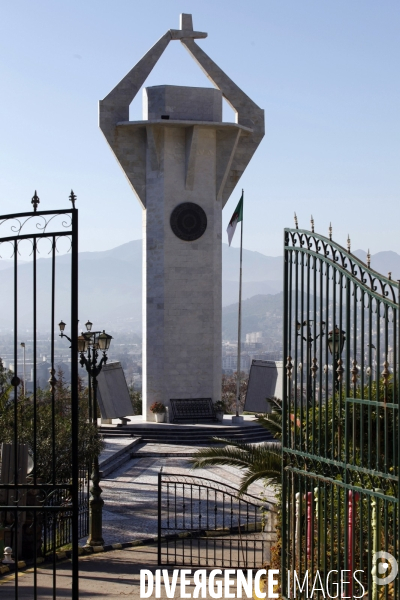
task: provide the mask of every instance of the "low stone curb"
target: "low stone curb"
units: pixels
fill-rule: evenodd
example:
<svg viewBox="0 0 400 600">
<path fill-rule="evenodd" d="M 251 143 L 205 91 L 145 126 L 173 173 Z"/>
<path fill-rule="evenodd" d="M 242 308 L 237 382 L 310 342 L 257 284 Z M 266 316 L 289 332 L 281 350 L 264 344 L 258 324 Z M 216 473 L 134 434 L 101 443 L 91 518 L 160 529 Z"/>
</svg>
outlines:
<svg viewBox="0 0 400 600">
<path fill-rule="evenodd" d="M 150 545 L 158 543 L 158 538 L 146 538 L 142 540 L 135 540 L 130 542 L 118 543 L 110 544 L 102 546 L 87 546 L 79 547 L 78 551 L 80 556 L 89 556 L 93 554 L 129 548 L 133 547 Z M 72 551 L 65 551 L 66 558 L 71 559 Z"/>
<path fill-rule="evenodd" d="M 138 437 L 129 444 L 125 446 L 116 452 L 111 456 L 105 459 L 99 464 L 100 474 L 101 479 L 107 478 L 109 475 L 118 469 L 132 458 L 132 452 L 134 447 L 141 444 L 141 437 Z"/>
<path fill-rule="evenodd" d="M 136 540 L 129 542 L 118 543 L 96 546 L 78 546 L 78 553 L 80 557 L 85 557 L 100 553 L 143 546 L 158 544 L 158 537 L 153 538 L 147 538 L 140 540 Z M 240 533 L 240 531 L 245 532 L 256 531 L 260 529 L 258 527 L 250 524 L 248 526 L 225 528 L 210 531 L 205 529 L 192 532 L 182 532 L 179 534 L 174 534 L 161 537 L 160 542 L 173 541 L 188 537 L 196 538 L 202 535 L 208 537 L 220 536 Z M 57 563 L 71 559 L 72 554 L 71 550 L 56 552 Z M 18 561 L 17 565 L 18 571 L 28 570 L 34 568 L 34 561 Z M 15 563 L 10 565 L 0 565 L 0 576 L 16 572 Z M 52 562 L 52 556 L 47 557 L 38 557 L 36 561 L 37 565 Z"/>
<path fill-rule="evenodd" d="M 192 458 L 199 448 L 206 447 L 205 445 L 199 445 L 197 449 L 192 452 L 173 453 L 173 452 L 167 453 L 169 452 L 143 452 L 139 451 L 131 454 L 131 459 L 154 458 Z M 217 446 L 217 444 L 214 445 Z"/>
<path fill-rule="evenodd" d="M 135 540 L 131 542 L 117 543 L 100 546 L 78 546 L 78 553 L 80 557 L 91 556 L 91 555 L 110 551 L 136 547 L 157 544 L 158 542 L 158 538 L 146 538 L 142 540 Z M 22 571 L 34 568 L 34 560 L 30 561 L 19 561 L 17 563 L 6 565 L 0 565 L 0 576 L 14 573 L 18 568 L 18 571 Z M 72 550 L 55 552 L 58 563 L 66 560 L 70 560 L 72 555 Z M 47 557 L 38 557 L 35 564 L 39 565 L 52 562 L 53 558 L 51 555 Z M 165 538 L 161 538 L 161 541 L 165 541 Z"/>
</svg>

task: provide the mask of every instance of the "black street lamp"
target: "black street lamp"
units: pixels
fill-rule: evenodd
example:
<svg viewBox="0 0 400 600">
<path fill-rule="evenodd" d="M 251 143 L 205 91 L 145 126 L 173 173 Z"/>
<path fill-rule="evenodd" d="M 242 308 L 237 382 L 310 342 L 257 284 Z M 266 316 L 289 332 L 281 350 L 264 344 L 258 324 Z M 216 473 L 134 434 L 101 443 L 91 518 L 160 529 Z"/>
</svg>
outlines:
<svg viewBox="0 0 400 600">
<path fill-rule="evenodd" d="M 86 324 L 87 331 L 78 336 L 78 351 L 80 354 L 80 365 L 85 367 L 88 374 L 89 408 L 89 421 L 93 423 L 97 429 L 97 378 L 103 366 L 107 362 L 108 358 L 106 353 L 109 349 L 112 337 L 104 331 L 92 331 L 92 324 L 89 320 Z M 104 544 L 102 533 L 102 509 L 104 502 L 101 496 L 102 490 L 99 485 L 100 480 L 98 456 L 96 454 L 92 460 L 91 486 L 90 491 L 91 494 L 89 502 L 89 537 L 87 543 L 92 546 L 100 546 Z M 62 320 L 59 324 L 61 338 L 65 337 L 70 341 L 72 340 L 64 334 L 65 324 Z M 104 354 L 98 363 L 99 356 L 99 351 Z"/>
<path fill-rule="evenodd" d="M 307 344 L 307 385 L 308 389 L 307 402 L 311 405 L 313 392 L 312 391 L 313 387 L 312 382 L 313 376 L 315 379 L 317 368 L 318 370 L 316 357 L 314 354 L 314 358 L 312 361 L 312 345 L 315 340 L 324 335 L 325 327 L 325 323 L 323 320 L 321 323 L 321 330 L 319 334 L 314 338 L 312 337 L 311 326 L 312 320 L 304 320 L 303 323 L 298 322 L 296 323 L 297 335 L 301 337 Z M 301 330 L 305 328 L 306 330 L 306 335 L 301 335 Z"/>
<path fill-rule="evenodd" d="M 335 364 L 338 365 L 336 370 L 337 376 L 335 379 L 335 387 L 338 392 L 340 384 L 344 370 L 342 366 L 343 362 L 341 358 L 346 338 L 345 335 L 345 331 L 339 329 L 336 323 L 334 329 L 328 333 L 328 347 L 331 354 L 334 358 Z"/>
</svg>

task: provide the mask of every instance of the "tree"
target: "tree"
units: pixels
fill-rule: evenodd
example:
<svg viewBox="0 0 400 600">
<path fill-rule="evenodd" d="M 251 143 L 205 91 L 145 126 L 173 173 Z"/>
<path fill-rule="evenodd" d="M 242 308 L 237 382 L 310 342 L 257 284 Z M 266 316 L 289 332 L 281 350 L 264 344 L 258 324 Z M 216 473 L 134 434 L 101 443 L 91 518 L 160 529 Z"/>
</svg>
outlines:
<svg viewBox="0 0 400 600">
<path fill-rule="evenodd" d="M 56 483 L 64 483 L 70 481 L 72 460 L 71 451 L 72 429 L 71 431 L 71 395 L 60 367 L 57 372 L 53 406 L 53 399 L 50 391 L 37 389 L 35 402 L 32 396 L 26 397 L 21 393 L 17 399 L 17 422 L 15 423 L 15 406 L 10 386 L 1 382 L 9 377 L 0 366 L 0 443 L 13 443 L 16 426 L 18 443 L 28 445 L 30 454 L 34 459 L 36 476 L 44 481 L 52 481 L 55 474 Z M 78 452 L 81 469 L 86 469 L 92 458 L 100 453 L 104 445 L 97 432 L 97 427 L 88 421 L 88 401 L 87 390 L 79 383 L 79 395 Z M 36 421 L 36 433 L 34 425 Z"/>
<path fill-rule="evenodd" d="M 282 402 L 279 398 L 275 397 L 270 398 L 266 399 L 271 405 L 271 413 L 267 413 L 258 415 L 256 419 L 259 424 L 265 428 L 270 431 L 274 438 L 278 439 L 282 439 Z"/>
<path fill-rule="evenodd" d="M 243 471 L 243 475 L 239 489 L 239 495 L 244 494 L 252 483 L 259 480 L 263 480 L 267 484 L 274 485 L 281 484 L 281 445 L 277 442 L 273 442 L 266 445 L 261 445 L 241 443 L 225 438 L 214 437 L 212 442 L 226 444 L 224 447 L 210 447 L 201 449 L 195 454 L 191 460 L 193 468 L 202 468 L 215 465 L 224 465 L 236 467 Z"/>
<path fill-rule="evenodd" d="M 222 392 L 221 399 L 225 406 L 226 413 L 236 413 L 237 374 L 236 371 L 234 374 L 230 375 L 222 374 Z M 240 408 L 243 410 L 248 384 L 249 375 L 241 371 L 240 390 Z"/>
<path fill-rule="evenodd" d="M 3 412 L 9 400 L 11 393 L 12 388 L 11 381 L 13 375 L 11 371 L 6 369 L 3 364 L 1 357 L 0 359 L 0 412 Z"/>
<path fill-rule="evenodd" d="M 133 382 L 129 387 L 128 386 L 129 394 L 132 404 L 133 412 L 134 415 L 141 415 L 142 413 L 142 392 L 140 391 L 136 391 L 135 392 Z"/>
</svg>

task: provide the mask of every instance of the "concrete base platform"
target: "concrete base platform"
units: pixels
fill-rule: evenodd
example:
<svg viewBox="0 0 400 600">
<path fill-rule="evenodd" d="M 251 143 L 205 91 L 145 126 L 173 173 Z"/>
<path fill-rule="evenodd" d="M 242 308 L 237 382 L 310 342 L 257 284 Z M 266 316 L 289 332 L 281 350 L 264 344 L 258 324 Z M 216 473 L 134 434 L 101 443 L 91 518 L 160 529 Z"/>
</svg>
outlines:
<svg viewBox="0 0 400 600">
<path fill-rule="evenodd" d="M 239 425 L 243 425 L 244 421 L 244 420 L 243 416 L 232 416 L 232 425 L 239 426 Z"/>
<path fill-rule="evenodd" d="M 271 441 L 272 437 L 269 432 L 258 424 L 253 416 L 241 416 L 239 422 L 235 423 L 231 415 L 225 415 L 222 423 L 194 423 L 180 424 L 145 422 L 137 417 L 131 417 L 128 425 L 120 426 L 116 424 L 100 427 L 100 433 L 108 438 L 116 438 L 122 436 L 141 437 L 143 442 L 185 445 L 190 446 L 209 444 L 213 436 L 223 437 L 246 443 L 255 443 Z"/>
</svg>

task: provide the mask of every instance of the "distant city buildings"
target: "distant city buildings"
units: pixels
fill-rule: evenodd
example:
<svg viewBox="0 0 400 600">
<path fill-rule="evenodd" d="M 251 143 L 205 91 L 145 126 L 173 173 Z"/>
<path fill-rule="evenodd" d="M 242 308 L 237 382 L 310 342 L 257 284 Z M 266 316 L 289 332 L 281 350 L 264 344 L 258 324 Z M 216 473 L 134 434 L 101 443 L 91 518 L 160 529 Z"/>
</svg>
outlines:
<svg viewBox="0 0 400 600">
<path fill-rule="evenodd" d="M 256 331 L 258 332 L 247 333 L 246 336 L 246 344 L 262 344 L 266 342 L 267 342 L 266 335 L 265 333 L 261 331 Z"/>
<path fill-rule="evenodd" d="M 241 371 L 248 373 L 250 370 L 251 364 L 253 360 L 270 360 L 281 361 L 283 356 L 281 346 L 281 341 L 269 338 L 265 332 L 261 331 L 246 333 L 245 342 L 241 346 Z M 237 343 L 228 341 L 224 341 L 222 345 L 222 370 L 224 374 L 231 374 L 237 370 Z"/>
<path fill-rule="evenodd" d="M 133 386 L 134 390 L 139 391 L 142 387 L 142 362 L 141 343 L 132 343 L 131 336 L 116 332 L 114 342 L 109 353 L 109 362 L 119 361 L 123 368 L 128 386 Z M 249 374 L 252 360 L 282 360 L 281 339 L 268 332 L 256 331 L 245 334 L 245 341 L 241 346 L 241 370 Z M 48 390 L 51 364 L 51 344 L 49 335 L 38 335 L 36 379 L 38 387 Z M 222 344 L 222 373 L 230 375 L 237 370 L 237 342 L 225 340 Z M 65 350 L 57 337 L 55 341 L 54 354 L 56 369 L 60 366 L 63 371 L 66 383 L 70 384 L 70 355 L 66 355 Z M 0 354 L 5 367 L 14 370 L 13 335 L 0 336 Z M 25 367 L 27 392 L 32 394 L 33 386 L 33 366 L 32 341 L 30 337 L 26 337 L 26 358 Z M 18 376 L 23 379 L 23 356 L 22 349 L 17 358 L 18 366 Z M 78 368 L 83 385 L 87 385 L 87 373 L 85 369 Z"/>
</svg>

